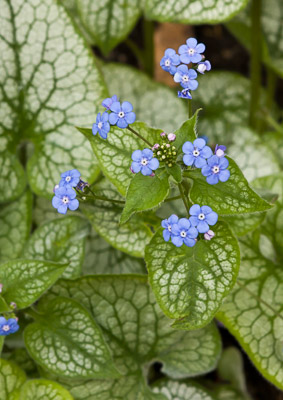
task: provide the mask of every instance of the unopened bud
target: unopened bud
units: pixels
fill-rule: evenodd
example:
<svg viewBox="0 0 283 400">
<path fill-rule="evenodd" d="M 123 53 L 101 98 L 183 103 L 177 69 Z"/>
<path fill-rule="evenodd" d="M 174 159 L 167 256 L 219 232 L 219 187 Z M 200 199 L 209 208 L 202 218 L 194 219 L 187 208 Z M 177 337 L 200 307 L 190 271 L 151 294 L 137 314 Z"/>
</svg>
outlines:
<svg viewBox="0 0 283 400">
<path fill-rule="evenodd" d="M 162 159 L 165 159 L 167 157 L 164 155 L 162 155 Z"/>
<path fill-rule="evenodd" d="M 176 137 L 177 136 L 173 133 L 169 133 L 168 136 L 168 140 L 171 141 L 175 141 Z"/>
<path fill-rule="evenodd" d="M 134 175 L 135 173 L 131 166 L 130 167 L 130 170 Z"/>
<path fill-rule="evenodd" d="M 154 150 L 158 149 L 160 145 L 157 143 L 158 144 L 154 144 L 154 147 L 153 145 L 152 150 Z"/>
<path fill-rule="evenodd" d="M 161 137 L 165 137 L 166 135 L 165 131 L 164 133 L 163 131 L 160 135 Z"/>
<path fill-rule="evenodd" d="M 160 150 L 159 152 L 158 150 L 157 155 L 161 155 L 162 154 Z"/>
<path fill-rule="evenodd" d="M 215 234 L 212 230 L 208 230 L 204 235 L 204 239 L 207 240 L 211 240 L 215 235 Z"/>
<path fill-rule="evenodd" d="M 150 176 L 153 177 L 155 176 L 155 173 L 153 171 Z"/>
<path fill-rule="evenodd" d="M 0 293 L 1 293 L 3 288 L 3 284 L 0 283 Z"/>
<path fill-rule="evenodd" d="M 222 145 L 218 145 L 218 143 L 215 148 L 215 155 L 220 158 L 224 157 L 225 155 L 226 146 Z"/>
<path fill-rule="evenodd" d="M 166 144 L 166 147 L 169 148 L 170 148 L 170 144 Z"/>
<path fill-rule="evenodd" d="M 11 302 L 10 305 L 11 308 L 15 309 L 17 306 L 15 302 Z"/>
</svg>

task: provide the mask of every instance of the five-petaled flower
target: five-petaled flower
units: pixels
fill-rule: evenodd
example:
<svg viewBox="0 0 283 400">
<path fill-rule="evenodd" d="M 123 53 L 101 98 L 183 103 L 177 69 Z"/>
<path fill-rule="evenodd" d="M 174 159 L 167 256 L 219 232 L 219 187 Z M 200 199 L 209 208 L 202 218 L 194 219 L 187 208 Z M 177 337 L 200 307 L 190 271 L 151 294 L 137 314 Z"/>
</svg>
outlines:
<svg viewBox="0 0 283 400">
<path fill-rule="evenodd" d="M 177 223 L 172 225 L 172 233 L 171 240 L 173 244 L 177 247 L 181 247 L 184 244 L 189 247 L 193 247 L 196 243 L 196 239 L 198 235 L 198 230 L 194 227 L 191 224 L 189 220 L 185 218 L 181 218 Z"/>
<path fill-rule="evenodd" d="M 206 146 L 206 142 L 205 140 L 201 138 L 196 138 L 198 139 L 195 139 L 193 143 L 192 143 L 188 141 L 183 144 L 182 149 L 182 150 L 185 154 L 183 157 L 183 161 L 185 165 L 190 166 L 194 166 L 198 168 L 200 168 L 206 165 L 206 159 L 210 158 L 212 155 L 212 151 L 210 147 Z"/>
<path fill-rule="evenodd" d="M 229 164 L 229 161 L 224 157 L 220 158 L 215 155 L 214 155 L 207 160 L 207 165 L 203 167 L 201 171 L 203 176 L 207 177 L 206 178 L 207 183 L 208 183 L 212 185 L 217 184 L 220 180 L 221 182 L 225 182 L 229 179 L 230 175 L 230 171 L 227 168 Z"/>
<path fill-rule="evenodd" d="M 104 107 L 108 110 L 110 110 L 110 105 L 111 107 L 112 103 L 120 101 L 119 100 L 117 96 L 118 95 L 113 95 L 111 98 L 107 98 L 103 100 L 102 105 Z"/>
<path fill-rule="evenodd" d="M 60 187 L 55 190 L 55 195 L 52 200 L 52 204 L 54 208 L 56 208 L 59 213 L 62 214 L 66 214 L 67 210 L 69 209 L 72 211 L 76 210 L 79 206 L 79 202 L 76 198 L 76 193 L 72 188 L 67 186 L 68 187 Z"/>
<path fill-rule="evenodd" d="M 108 113 L 106 110 L 102 115 L 99 113 L 97 114 L 96 121 L 93 125 L 92 127 L 92 131 L 93 135 L 96 135 L 97 133 L 98 132 L 100 136 L 104 139 L 107 139 L 107 135 L 110 130 L 110 125 L 108 121 L 109 117 Z"/>
<path fill-rule="evenodd" d="M 152 150 L 148 149 L 143 149 L 145 150 L 137 150 L 132 153 L 132 159 L 133 161 L 131 165 L 131 170 L 135 173 L 141 172 L 142 174 L 146 176 L 150 176 L 151 175 L 153 170 L 156 170 L 159 166 L 159 162 L 156 157 L 154 159 Z"/>
<path fill-rule="evenodd" d="M 201 55 L 205 50 L 205 45 L 202 43 L 198 43 L 196 39 L 194 38 L 190 38 L 186 40 L 186 46 L 185 44 L 180 46 L 178 52 L 179 50 L 180 57 L 180 61 L 185 64 L 193 63 L 197 63 L 201 61 L 202 59 L 202 55 Z"/>
<path fill-rule="evenodd" d="M 161 65 L 162 69 L 168 72 L 173 75 L 175 74 L 177 68 L 176 68 L 180 63 L 180 58 L 179 56 L 174 49 L 169 48 L 165 50 L 165 54 L 163 58 L 162 58 L 160 62 L 160 67 Z"/>
<path fill-rule="evenodd" d="M 172 235 L 172 228 L 173 224 L 177 224 L 179 219 L 177 215 L 173 214 L 169 217 L 169 218 L 162 221 L 161 224 L 164 229 L 163 232 L 163 238 L 167 243 Z"/>
<path fill-rule="evenodd" d="M 109 116 L 109 121 L 111 125 L 116 125 L 120 128 L 125 128 L 130 124 L 134 123 L 136 118 L 136 114 L 132 111 L 133 107 L 131 103 L 127 101 L 124 101 L 121 106 L 120 102 L 113 102 L 110 107 L 111 112 Z"/>
<path fill-rule="evenodd" d="M 182 91 L 178 91 L 178 97 L 181 98 L 188 99 L 192 99 L 191 93 L 190 93 L 189 89 L 183 89 Z"/>
<path fill-rule="evenodd" d="M 79 183 L 81 174 L 80 173 L 77 169 L 72 169 L 74 170 L 69 170 L 61 174 L 61 179 L 59 183 L 59 187 L 65 187 L 69 186 L 70 187 L 74 187 Z M 57 184 L 54 188 L 54 194 L 57 188 L 58 190 L 58 188 Z"/>
<path fill-rule="evenodd" d="M 7 319 L 2 316 L 0 316 L 0 336 L 6 336 L 16 332 L 19 328 L 19 326 L 16 318 L 11 318 L 7 320 Z"/>
<path fill-rule="evenodd" d="M 197 76 L 197 72 L 193 69 L 188 69 L 188 67 L 187 66 L 182 64 L 183 65 L 178 66 L 176 72 L 174 76 L 174 81 L 180 84 L 183 88 L 193 90 L 197 89 L 198 85 L 198 83 L 196 80 Z"/>
<path fill-rule="evenodd" d="M 215 225 L 218 219 L 218 214 L 212 210 L 209 206 L 201 206 L 197 204 L 196 204 L 191 207 L 189 211 L 191 216 L 189 220 L 192 226 L 196 227 L 199 233 L 205 233 L 209 231 L 209 225 Z"/>
<path fill-rule="evenodd" d="M 211 63 L 207 60 L 203 62 L 201 62 L 199 63 L 197 69 L 198 72 L 204 75 L 205 71 L 210 71 L 211 69 Z"/>
</svg>

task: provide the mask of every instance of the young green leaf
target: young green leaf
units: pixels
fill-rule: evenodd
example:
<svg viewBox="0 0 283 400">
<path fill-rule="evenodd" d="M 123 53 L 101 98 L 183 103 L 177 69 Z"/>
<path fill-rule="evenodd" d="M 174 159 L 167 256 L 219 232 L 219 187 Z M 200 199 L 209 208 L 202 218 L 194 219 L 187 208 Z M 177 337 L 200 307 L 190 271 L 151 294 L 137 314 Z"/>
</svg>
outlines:
<svg viewBox="0 0 283 400">
<path fill-rule="evenodd" d="M 30 232 L 31 224 L 32 198 L 31 193 L 27 191 L 17 200 L 1 208 L 0 215 L 0 263 L 18 257 L 22 250 Z"/>
<path fill-rule="evenodd" d="M 4 298 L 0 295 L 0 314 L 11 311 L 11 308 L 7 303 Z"/>
<path fill-rule="evenodd" d="M 112 379 L 120 376 L 113 363 L 110 352 L 106 344 L 99 328 L 88 312 L 77 302 L 71 299 L 59 297 L 50 301 L 42 301 L 39 306 L 35 322 L 27 326 L 24 332 L 24 337 L 26 348 L 34 360 L 45 369 L 59 376 L 71 378 L 81 378 Z"/>
<path fill-rule="evenodd" d="M 100 276 L 86 276 L 73 281 L 62 280 L 51 289 L 50 296 L 69 296 L 81 303 L 89 310 L 103 331 L 105 337 L 112 351 L 115 363 L 121 372 L 129 376 L 138 375 L 137 381 L 142 379 L 142 371 L 146 372 L 153 361 L 158 361 L 162 363 L 162 372 L 174 378 L 180 378 L 198 375 L 213 369 L 218 358 L 221 346 L 217 329 L 212 323 L 201 330 L 195 331 L 187 331 L 175 330 L 170 327 L 170 321 L 163 313 L 156 302 L 147 282 L 147 277 L 142 275 L 102 275 Z"/>
<path fill-rule="evenodd" d="M 123 224 L 130 218 L 133 213 L 137 212 L 151 209 L 157 206 L 168 196 L 170 188 L 167 174 L 160 176 L 156 173 L 154 177 L 148 176 L 144 176 L 141 174 L 136 174 L 133 178 L 128 188 L 126 196 L 126 203 L 121 216 L 120 223 Z"/>
<path fill-rule="evenodd" d="M 37 0 L 20 0 L 16 3 L 10 0 L 3 0 L 1 5 L 0 28 L 0 53 L 6 56 L 0 72 L 0 96 L 1 110 L 0 114 L 1 124 L 0 130 L 1 142 L 1 200 L 18 197 L 25 187 L 24 171 L 14 153 L 19 143 L 29 141 L 34 143 L 34 152 L 27 164 L 28 180 L 34 192 L 46 196 L 50 196 L 54 185 L 60 179 L 60 173 L 71 168 L 77 168 L 85 179 L 92 181 L 99 171 L 89 144 L 74 128 L 75 124 L 92 124 L 97 107 L 106 93 L 103 79 L 94 61 L 93 56 L 81 36 L 77 32 L 63 6 L 51 0 L 41 0 L 39 13 Z"/>
<path fill-rule="evenodd" d="M 240 260 L 239 246 L 236 239 L 226 224 L 219 222 L 213 229 L 215 236 L 211 241 L 199 240 L 193 248 L 184 246 L 177 248 L 171 243 L 164 241 L 161 228 L 156 232 L 146 249 L 145 259 L 149 273 L 149 280 L 158 303 L 167 316 L 178 320 L 173 324 L 176 329 L 196 329 L 205 325 L 210 322 L 219 308 L 224 298 L 231 290 L 235 283 L 238 272 Z"/>
<path fill-rule="evenodd" d="M 53 262 L 34 260 L 17 259 L 19 260 L 9 261 L 0 265 L 0 281 L 3 286 L 2 291 L 2 295 L 7 303 L 14 302 L 16 303 L 18 309 L 26 308 L 36 301 L 63 273 L 66 268 L 67 264 L 60 264 Z"/>
<path fill-rule="evenodd" d="M 84 258 L 85 241 L 89 230 L 89 224 L 82 218 L 75 216 L 71 216 L 54 220 L 46 223 L 37 229 L 30 238 L 23 253 L 23 258 L 42 260 L 47 260 L 55 262 L 67 263 L 69 264 L 63 274 L 63 278 L 73 278 L 78 277 L 81 273 L 81 269 Z"/>
<path fill-rule="evenodd" d="M 170 167 L 166 166 L 166 169 L 167 171 L 173 178 L 177 183 L 181 183 L 182 179 L 182 171 L 180 165 L 176 164 L 174 166 Z"/>
<path fill-rule="evenodd" d="M 181 153 L 183 144 L 187 141 L 193 142 L 197 137 L 196 130 L 197 119 L 199 110 L 194 114 L 195 115 L 183 123 L 181 127 L 177 129 L 174 133 L 176 136 L 176 140 L 174 141 L 174 145 L 179 153 Z"/>
<path fill-rule="evenodd" d="M 164 395 L 166 399 L 171 400 L 176 400 L 174 399 L 183 400 L 217 400 L 211 395 L 203 388 L 199 385 L 193 382 L 189 381 L 183 382 L 166 379 L 161 379 L 153 384 L 153 393 L 159 393 Z"/>
<path fill-rule="evenodd" d="M 185 175 L 194 180 L 193 181 L 193 186 L 190 195 L 191 200 L 195 203 L 203 205 L 209 205 L 216 213 L 223 215 L 241 214 L 265 211 L 271 208 L 272 206 L 253 191 L 237 165 L 231 158 L 227 157 L 229 164 L 230 178 L 225 183 L 219 182 L 215 185 L 211 185 L 206 182 L 206 179 L 199 170 L 190 171 L 186 171 Z"/>
<path fill-rule="evenodd" d="M 168 133 L 174 131 L 181 122 L 187 120 L 187 108 L 185 102 L 180 101 L 175 92 L 166 86 L 156 82 L 151 79 L 144 73 L 124 64 L 115 64 L 110 63 L 103 66 L 103 71 L 110 94 L 118 93 L 122 100 L 127 100 L 132 103 L 138 120 L 146 122 L 150 126 L 157 128 L 160 127 Z"/>
<path fill-rule="evenodd" d="M 138 149 L 150 148 L 151 146 L 148 145 L 126 128 L 122 129 L 114 126 L 108 136 L 107 140 L 103 140 L 99 135 L 94 136 L 91 129 L 77 128 L 90 142 L 94 152 L 100 164 L 101 169 L 104 174 L 116 187 L 124 197 L 133 175 L 130 169 L 132 161 L 131 157 L 133 152 Z M 135 123 L 130 126 L 135 130 L 153 145 L 160 139 L 161 130 L 150 128 L 144 123 Z"/>
<path fill-rule="evenodd" d="M 217 0 L 209 4 L 204 0 L 198 0 L 197 2 L 193 0 L 186 0 L 181 3 L 176 0 L 146 0 L 145 5 L 145 14 L 147 18 L 161 22 L 176 22 L 192 24 L 217 23 L 231 18 L 247 5 L 248 0 L 239 0 L 235 2 L 232 0 L 226 0 L 224 4 L 221 0 Z"/>
<path fill-rule="evenodd" d="M 49 380 L 41 379 L 36 379 L 34 380 L 30 380 L 25 383 L 21 389 L 20 394 L 19 400 L 73 400 L 73 398 L 69 392 L 63 387 L 57 383 Z"/>
<path fill-rule="evenodd" d="M 97 0 L 93 2 L 90 0 L 77 0 L 77 9 L 84 27 L 94 40 L 104 54 L 109 53 L 115 46 L 126 38 L 133 28 L 140 15 L 141 11 L 140 1 L 136 0 L 132 0 L 129 2 L 118 2 L 114 0 L 109 0 L 105 1 L 101 0 Z"/>
<path fill-rule="evenodd" d="M 10 400 L 19 390 L 22 386 L 26 380 L 26 376 L 24 372 L 17 365 L 10 361 L 7 361 L 3 359 L 0 359 L 0 396 L 1 400 Z"/>
</svg>

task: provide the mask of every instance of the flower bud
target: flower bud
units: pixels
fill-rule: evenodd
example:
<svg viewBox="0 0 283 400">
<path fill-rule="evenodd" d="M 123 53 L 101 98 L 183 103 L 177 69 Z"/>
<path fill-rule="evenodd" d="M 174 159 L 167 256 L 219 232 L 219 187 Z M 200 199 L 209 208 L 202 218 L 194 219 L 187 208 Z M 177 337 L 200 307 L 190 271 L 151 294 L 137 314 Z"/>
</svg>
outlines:
<svg viewBox="0 0 283 400">
<path fill-rule="evenodd" d="M 0 283 L 0 293 L 1 293 L 3 288 L 3 284 Z"/>
<path fill-rule="evenodd" d="M 11 302 L 10 305 L 11 308 L 15 309 L 17 306 L 15 302 Z"/>
<path fill-rule="evenodd" d="M 173 142 L 174 140 L 175 142 L 176 137 L 177 136 L 173 133 L 169 133 L 168 136 L 168 140 Z"/>
<path fill-rule="evenodd" d="M 166 144 L 166 147 L 169 148 L 170 148 L 170 144 Z"/>
<path fill-rule="evenodd" d="M 164 133 L 163 131 L 160 135 L 161 137 L 165 137 L 166 135 L 165 131 Z"/>
<path fill-rule="evenodd" d="M 160 145 L 158 143 L 154 144 L 154 146 L 152 148 L 153 151 L 159 148 Z"/>
<path fill-rule="evenodd" d="M 204 239 L 207 240 L 211 240 L 215 235 L 215 234 L 212 230 L 208 230 L 204 235 Z"/>
</svg>

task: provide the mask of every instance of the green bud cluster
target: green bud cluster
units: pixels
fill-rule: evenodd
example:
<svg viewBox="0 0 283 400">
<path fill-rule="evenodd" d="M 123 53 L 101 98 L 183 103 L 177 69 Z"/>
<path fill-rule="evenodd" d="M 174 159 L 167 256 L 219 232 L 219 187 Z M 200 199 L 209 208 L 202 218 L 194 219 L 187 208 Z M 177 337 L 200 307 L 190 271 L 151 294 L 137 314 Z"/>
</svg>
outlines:
<svg viewBox="0 0 283 400">
<path fill-rule="evenodd" d="M 154 155 L 160 162 L 164 162 L 168 167 L 172 167 L 175 164 L 177 156 L 177 150 L 175 146 L 174 146 L 172 142 L 170 143 L 167 137 L 167 135 L 161 137 L 163 143 L 159 143 L 154 146 L 153 149 Z"/>
</svg>

